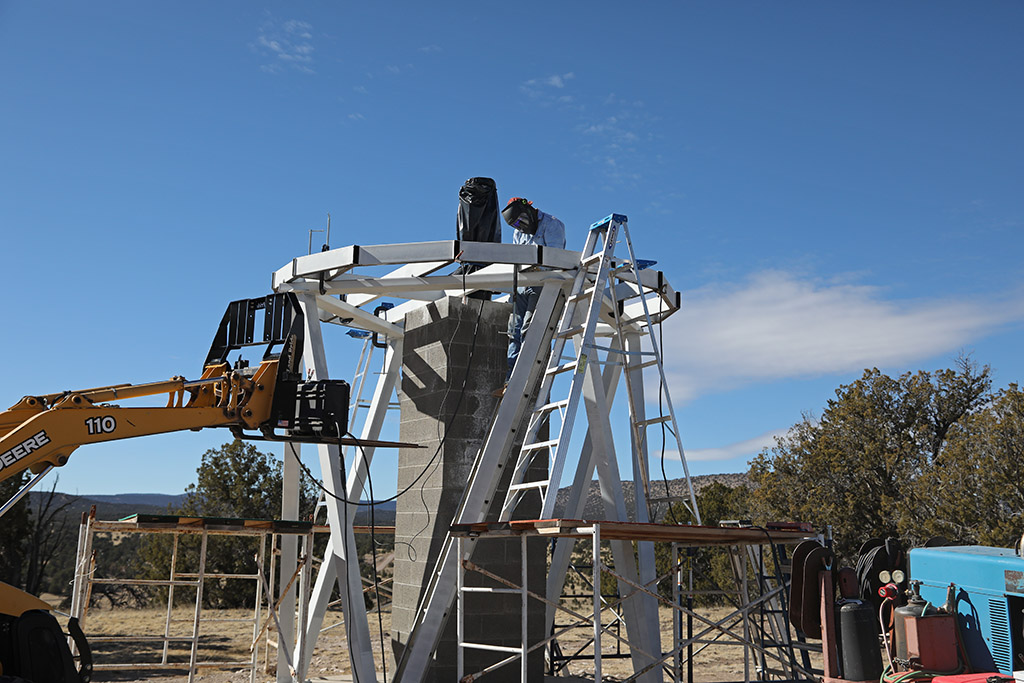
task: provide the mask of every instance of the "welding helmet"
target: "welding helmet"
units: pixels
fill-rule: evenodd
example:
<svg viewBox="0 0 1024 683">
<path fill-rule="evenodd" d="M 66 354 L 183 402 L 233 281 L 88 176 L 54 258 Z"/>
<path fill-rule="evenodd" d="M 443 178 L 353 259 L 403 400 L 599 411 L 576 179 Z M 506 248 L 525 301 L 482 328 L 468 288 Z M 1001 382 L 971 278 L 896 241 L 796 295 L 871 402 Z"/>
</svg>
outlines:
<svg viewBox="0 0 1024 683">
<path fill-rule="evenodd" d="M 517 230 L 530 235 L 534 235 L 538 227 L 538 210 L 532 206 L 532 202 L 524 198 L 516 197 L 512 197 L 502 212 L 502 216 L 506 223 Z"/>
</svg>

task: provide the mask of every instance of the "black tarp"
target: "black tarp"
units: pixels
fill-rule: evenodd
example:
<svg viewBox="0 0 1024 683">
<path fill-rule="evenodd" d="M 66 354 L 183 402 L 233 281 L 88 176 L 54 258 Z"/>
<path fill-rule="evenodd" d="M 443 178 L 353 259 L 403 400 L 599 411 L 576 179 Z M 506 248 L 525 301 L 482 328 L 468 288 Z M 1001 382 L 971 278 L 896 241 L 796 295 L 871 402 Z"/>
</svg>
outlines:
<svg viewBox="0 0 1024 683">
<path fill-rule="evenodd" d="M 495 180 L 485 177 L 475 177 L 467 180 L 461 188 L 459 194 L 459 208 L 457 218 L 457 240 L 501 243 L 501 235 L 497 192 Z"/>
</svg>

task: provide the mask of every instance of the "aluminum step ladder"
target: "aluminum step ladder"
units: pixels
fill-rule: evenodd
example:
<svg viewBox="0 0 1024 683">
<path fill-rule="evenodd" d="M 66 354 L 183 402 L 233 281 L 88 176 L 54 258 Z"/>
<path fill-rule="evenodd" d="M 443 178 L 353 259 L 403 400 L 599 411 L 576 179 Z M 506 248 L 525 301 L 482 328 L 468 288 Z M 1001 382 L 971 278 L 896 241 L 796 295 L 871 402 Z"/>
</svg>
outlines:
<svg viewBox="0 0 1024 683">
<path fill-rule="evenodd" d="M 588 402 L 589 437 L 601 432 L 596 451 L 580 457 L 569 505 L 563 516 L 579 517 L 586 499 L 586 491 L 594 466 L 608 468 L 614 458 L 608 414 L 610 396 L 596 386 L 603 382 L 594 376 L 598 365 L 626 374 L 634 472 L 637 507 L 633 510 L 634 521 L 651 522 L 649 474 L 646 431 L 650 425 L 670 423 L 682 457 L 674 411 L 654 419 L 647 419 L 644 404 L 643 369 L 657 367 L 663 389 L 666 383 L 659 345 L 650 333 L 655 324 L 646 300 L 649 295 L 661 296 L 657 285 L 641 274 L 642 265 L 635 260 L 625 215 L 614 214 L 592 226 L 561 317 L 553 336 L 553 344 L 499 519 L 510 521 L 526 495 L 536 490 L 541 500 L 541 519 L 554 517 L 557 495 L 569 455 L 573 426 L 582 397 Z M 624 616 L 631 632 L 636 629 L 638 642 L 657 648 L 657 625 L 648 623 L 644 612 L 656 612 L 656 604 L 641 605 L 631 601 Z M 559 596 L 573 545 L 570 539 L 558 539 L 552 556 L 547 591 L 549 600 Z M 654 583 L 654 544 L 642 543 L 637 549 L 641 562 L 639 582 Z M 687 496 L 681 497 L 696 519 L 700 519 L 688 473 L 686 469 Z M 552 397 L 556 378 L 568 377 L 568 387 L 558 400 Z M 615 250 L 621 242 L 628 246 L 629 258 L 616 259 Z M 542 464 L 549 464 L 547 478 L 529 479 L 530 473 L 543 469 Z M 619 506 L 608 519 L 627 520 L 628 511 Z M 657 671 L 648 671 L 641 680 L 661 680 Z M 546 633 L 553 624 L 554 610 L 548 607 Z M 612 337 L 611 344 L 598 344 L 598 337 Z M 539 436 L 544 425 L 549 426 L 550 437 Z M 645 662 L 634 660 L 634 667 L 645 667 Z"/>
<path fill-rule="evenodd" d="M 568 293 L 564 309 L 553 336 L 553 345 L 544 373 L 499 519 L 504 522 L 512 519 L 515 509 L 529 491 L 538 491 L 542 501 L 540 519 L 553 517 L 556 497 L 567 458 L 574 421 L 581 398 L 587 363 L 591 356 L 597 325 L 600 320 L 619 228 L 625 225 L 624 217 L 614 216 L 590 230 L 581 258 L 580 266 Z M 555 379 L 564 373 L 572 373 L 567 399 L 550 401 Z M 540 458 L 549 462 L 547 479 L 527 480 L 528 473 Z M 560 419 L 556 434 L 545 439 L 538 437 L 546 423 L 556 432 L 550 420 L 557 414 Z M 565 356 L 567 347 L 573 349 L 573 353 Z"/>
<path fill-rule="evenodd" d="M 702 524 L 683 447 L 679 425 L 669 391 L 664 366 L 661 344 L 654 332 L 655 326 L 647 296 L 651 289 L 640 272 L 651 263 L 637 260 L 627 226 L 623 224 L 621 238 L 627 247 L 628 261 L 613 268 L 623 291 L 617 294 L 613 310 L 615 327 L 624 348 L 608 348 L 608 356 L 621 355 L 624 366 L 631 428 L 632 448 L 645 490 L 636 492 L 638 499 L 642 492 L 648 513 L 648 521 L 660 521 L 659 506 L 664 504 L 666 512 L 673 503 L 680 502 L 688 509 L 697 524 Z M 652 496 L 649 463 L 650 453 L 648 431 L 652 427 L 658 427 L 671 433 L 684 472 L 687 489 L 684 495 L 674 495 L 666 489 L 664 496 Z M 657 417 L 648 417 L 645 398 L 644 371 L 652 368 L 657 370 L 659 409 Z M 647 337 L 649 349 L 644 348 L 643 337 Z"/>
<path fill-rule="evenodd" d="M 647 299 L 653 289 L 640 272 L 650 263 L 636 260 L 625 216 L 614 214 L 592 226 L 581 259 L 581 264 L 567 297 L 566 305 L 553 338 L 554 342 L 499 520 L 511 520 L 516 507 L 529 491 L 538 491 L 542 501 L 540 518 L 553 517 L 556 496 L 561 483 L 574 423 L 583 391 L 587 363 L 620 363 L 623 367 L 627 388 L 632 446 L 643 487 L 635 492 L 646 512 L 646 518 L 634 521 L 658 520 L 654 504 L 683 502 L 699 525 L 700 519 L 673 405 L 669 396 L 660 345 L 653 334 L 654 322 Z M 648 428 L 661 425 L 671 433 L 685 473 L 687 495 L 653 497 L 650 490 Z M 668 410 L 655 417 L 647 417 L 643 384 L 643 370 L 657 368 L 661 396 Z M 572 372 L 566 399 L 551 400 L 552 388 L 557 376 Z M 529 480 L 528 473 L 542 458 L 550 463 L 547 479 Z M 619 344 L 596 344 L 599 328 L 604 335 L 613 334 Z M 629 259 L 617 260 L 614 251 L 619 243 L 625 243 Z M 554 437 L 542 438 L 538 436 L 546 423 Z M 558 415 L 557 431 L 551 419 Z"/>
</svg>

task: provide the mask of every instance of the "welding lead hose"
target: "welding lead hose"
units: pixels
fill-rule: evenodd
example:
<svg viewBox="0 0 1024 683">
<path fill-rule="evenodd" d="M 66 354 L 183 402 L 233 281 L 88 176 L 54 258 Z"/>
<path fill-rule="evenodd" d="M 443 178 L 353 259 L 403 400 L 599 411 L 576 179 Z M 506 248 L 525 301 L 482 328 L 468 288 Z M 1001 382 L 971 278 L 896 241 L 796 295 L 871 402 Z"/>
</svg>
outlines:
<svg viewBox="0 0 1024 683">
<path fill-rule="evenodd" d="M 886 626 L 883 614 L 886 604 L 891 602 L 892 598 L 886 597 L 880 605 L 878 616 L 882 636 L 882 640 L 890 670 L 895 672 L 891 652 L 891 639 L 889 635 L 890 632 Z"/>
</svg>

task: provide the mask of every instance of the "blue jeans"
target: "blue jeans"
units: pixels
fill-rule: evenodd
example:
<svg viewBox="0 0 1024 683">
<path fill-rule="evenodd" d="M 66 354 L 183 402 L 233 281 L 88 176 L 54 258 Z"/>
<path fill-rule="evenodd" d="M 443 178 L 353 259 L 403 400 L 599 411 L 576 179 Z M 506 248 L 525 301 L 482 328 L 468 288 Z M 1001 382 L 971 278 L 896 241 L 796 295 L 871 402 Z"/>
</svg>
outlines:
<svg viewBox="0 0 1024 683">
<path fill-rule="evenodd" d="M 506 383 L 511 376 L 520 352 L 524 338 L 531 324 L 534 313 L 541 291 L 540 287 L 519 288 L 516 292 L 514 310 L 509 319 L 508 333 L 509 337 L 508 350 L 508 371 Z"/>
</svg>

